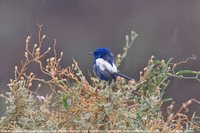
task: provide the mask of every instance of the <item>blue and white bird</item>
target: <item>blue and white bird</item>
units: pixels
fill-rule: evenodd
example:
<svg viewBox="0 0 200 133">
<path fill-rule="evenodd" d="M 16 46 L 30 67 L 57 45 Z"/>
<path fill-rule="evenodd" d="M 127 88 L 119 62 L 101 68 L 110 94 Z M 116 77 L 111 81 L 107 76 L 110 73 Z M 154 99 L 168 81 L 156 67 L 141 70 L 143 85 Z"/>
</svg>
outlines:
<svg viewBox="0 0 200 133">
<path fill-rule="evenodd" d="M 124 78 L 128 80 L 132 80 L 132 78 L 118 72 L 117 68 L 114 62 L 115 60 L 113 55 L 110 51 L 109 49 L 105 48 L 98 48 L 93 52 L 94 62 L 93 67 L 93 71 L 96 76 L 97 77 L 101 80 L 109 81 L 116 80 L 117 76 L 123 77 Z"/>
</svg>

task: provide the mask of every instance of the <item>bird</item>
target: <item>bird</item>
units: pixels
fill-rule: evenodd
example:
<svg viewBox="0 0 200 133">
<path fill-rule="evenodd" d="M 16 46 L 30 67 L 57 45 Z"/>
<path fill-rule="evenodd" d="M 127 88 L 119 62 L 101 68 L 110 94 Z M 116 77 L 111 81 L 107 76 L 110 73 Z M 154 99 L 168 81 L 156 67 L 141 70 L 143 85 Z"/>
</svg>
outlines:
<svg viewBox="0 0 200 133">
<path fill-rule="evenodd" d="M 119 72 L 115 64 L 115 59 L 113 54 L 109 49 L 105 48 L 98 48 L 94 50 L 92 54 L 93 54 L 94 61 L 93 64 L 93 71 L 96 77 L 101 80 L 108 81 L 117 80 L 115 79 L 119 76 L 128 80 L 130 80 L 134 79 L 126 75 L 119 73 Z"/>
</svg>

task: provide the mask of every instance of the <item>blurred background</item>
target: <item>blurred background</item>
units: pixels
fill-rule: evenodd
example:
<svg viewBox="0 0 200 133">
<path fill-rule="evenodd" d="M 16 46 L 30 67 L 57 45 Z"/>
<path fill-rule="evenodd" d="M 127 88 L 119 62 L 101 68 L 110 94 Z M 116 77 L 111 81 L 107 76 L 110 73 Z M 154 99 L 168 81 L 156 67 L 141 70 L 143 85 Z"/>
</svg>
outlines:
<svg viewBox="0 0 200 133">
<path fill-rule="evenodd" d="M 179 69 L 192 69 L 198 71 L 200 70 L 200 1 L 196 0 L 191 1 L 183 0 L 180 1 L 176 0 L 160 1 L 150 0 L 146 1 L 138 0 L 128 0 L 124 1 L 120 0 L 47 0 L 22 0 L 18 1 L 8 0 L 0 0 L 0 87 L 0 92 L 3 93 L 8 90 L 7 84 L 10 78 L 14 78 L 14 66 L 19 65 L 24 56 L 25 39 L 28 35 L 32 35 L 34 41 L 37 37 L 37 33 L 38 29 L 37 24 L 43 24 L 43 33 L 47 35 L 47 39 L 44 47 L 53 46 L 53 40 L 57 38 L 57 48 L 58 52 L 64 51 L 62 66 L 66 66 L 72 64 L 72 57 L 79 62 L 79 65 L 85 75 L 88 76 L 88 72 L 92 73 L 93 58 L 88 53 L 99 47 L 108 47 L 116 55 L 121 52 L 125 41 L 125 35 L 130 33 L 132 29 L 139 35 L 136 40 L 133 47 L 129 50 L 128 55 L 119 69 L 123 73 L 135 78 L 137 80 L 139 76 L 139 71 L 143 70 L 151 56 L 154 55 L 156 58 L 168 60 L 170 58 L 174 58 L 174 62 L 185 59 L 193 54 L 197 55 L 197 59 L 179 67 Z M 170 97 L 174 99 L 176 103 L 176 110 L 186 101 L 190 98 L 200 98 L 200 82 L 193 80 L 181 80 L 172 78 L 171 83 L 166 92 L 165 97 Z M 190 105 L 190 114 L 195 111 L 200 116 L 200 106 L 196 104 Z M 5 112 L 2 105 L 1 107 L 1 113 Z M 164 109 L 170 104 L 165 104 Z M 5 101 L 1 100 L 1 104 Z"/>
</svg>

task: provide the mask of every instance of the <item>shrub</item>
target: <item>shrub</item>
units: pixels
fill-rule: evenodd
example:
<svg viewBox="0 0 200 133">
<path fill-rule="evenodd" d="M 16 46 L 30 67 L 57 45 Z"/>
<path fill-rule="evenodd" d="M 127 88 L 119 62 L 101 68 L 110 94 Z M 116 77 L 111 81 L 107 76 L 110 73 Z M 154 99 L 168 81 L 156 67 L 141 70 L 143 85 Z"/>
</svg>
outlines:
<svg viewBox="0 0 200 133">
<path fill-rule="evenodd" d="M 184 78 L 192 78 L 200 81 L 199 76 L 198 78 L 200 72 L 189 70 L 181 70 L 176 73 L 175 68 L 182 63 L 186 63 L 191 59 L 195 59 L 195 56 L 190 57 L 185 61 L 177 63 L 172 63 L 172 58 L 167 61 L 158 59 L 152 56 L 148 62 L 146 67 L 140 73 L 140 77 L 138 81 L 126 81 L 119 77 L 115 82 L 109 83 L 97 80 L 97 79 L 91 76 L 91 80 L 89 83 L 86 79 L 78 65 L 78 63 L 74 60 L 72 66 L 62 67 L 60 64 L 63 55 L 62 51 L 58 57 L 55 46 L 57 41 L 55 40 L 53 48 L 49 47 L 45 52 L 41 52 L 43 41 L 46 35 L 42 35 L 42 25 L 39 25 L 39 37 L 38 42 L 34 44 L 31 50 L 31 37 L 27 36 L 25 43 L 25 58 L 22 62 L 21 67 L 15 67 L 15 78 L 11 80 L 8 86 L 10 90 L 6 95 L 1 94 L 1 97 L 5 98 L 7 106 L 5 116 L 1 117 L 0 124 L 1 131 L 11 131 L 26 132 L 34 130 L 54 132 L 59 131 L 87 131 L 130 131 L 141 132 L 145 131 L 150 132 L 178 132 L 200 130 L 200 118 L 194 114 L 190 120 L 184 113 L 190 109 L 186 108 L 192 103 L 200 104 L 200 101 L 193 98 L 185 102 L 177 112 L 173 112 L 174 107 L 173 103 L 167 108 L 168 116 L 166 121 L 164 118 L 161 109 L 164 102 L 173 100 L 169 98 L 164 100 L 163 95 L 170 82 L 169 77 Z M 130 36 L 126 35 L 126 43 L 122 53 L 117 56 L 116 63 L 118 67 L 126 56 L 128 51 L 138 34 L 132 31 Z M 33 63 L 38 65 L 41 73 L 48 76 L 48 80 L 40 77 L 32 72 L 28 74 L 29 66 Z M 38 90 L 43 88 L 46 84 L 53 93 L 50 95 L 43 96 L 38 93 Z M 47 57 L 47 53 L 49 53 L 53 50 L 54 56 L 49 58 Z M 33 81 L 38 86 L 33 89 Z M 191 77 L 186 77 L 187 73 L 193 76 Z M 46 62 L 42 60 L 46 58 Z"/>
</svg>

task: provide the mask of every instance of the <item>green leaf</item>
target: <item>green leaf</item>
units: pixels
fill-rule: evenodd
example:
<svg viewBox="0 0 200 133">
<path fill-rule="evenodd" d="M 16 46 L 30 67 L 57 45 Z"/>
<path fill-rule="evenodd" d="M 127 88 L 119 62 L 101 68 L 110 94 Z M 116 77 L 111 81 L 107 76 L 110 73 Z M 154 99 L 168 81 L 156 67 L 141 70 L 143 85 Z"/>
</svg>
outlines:
<svg viewBox="0 0 200 133">
<path fill-rule="evenodd" d="M 67 99 L 68 101 L 68 99 L 67 95 L 64 95 L 63 98 L 63 105 L 65 110 L 68 110 L 69 106 L 68 103 Z"/>
<path fill-rule="evenodd" d="M 173 98 L 167 98 L 165 99 L 161 100 L 164 102 L 173 101 Z"/>
<path fill-rule="evenodd" d="M 200 74 L 200 71 L 196 71 L 188 70 L 181 70 L 177 72 L 176 73 L 177 77 L 178 76 L 182 75 L 191 74 L 195 75 Z"/>
</svg>

